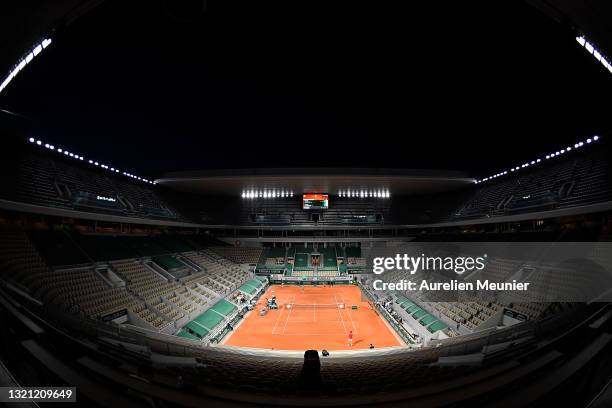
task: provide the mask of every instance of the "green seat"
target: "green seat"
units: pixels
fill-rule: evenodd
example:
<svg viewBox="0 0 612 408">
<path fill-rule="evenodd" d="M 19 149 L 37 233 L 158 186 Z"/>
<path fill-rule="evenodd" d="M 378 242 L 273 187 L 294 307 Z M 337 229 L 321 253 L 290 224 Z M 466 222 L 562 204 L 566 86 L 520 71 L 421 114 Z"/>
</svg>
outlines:
<svg viewBox="0 0 612 408">
<path fill-rule="evenodd" d="M 412 314 L 413 317 L 417 320 L 418 320 L 427 314 L 428 313 L 424 310 L 420 308 L 417 308 Z"/>
<path fill-rule="evenodd" d="M 194 319 L 194 322 L 196 322 L 207 328 L 212 330 L 216 326 L 223 320 L 223 316 L 218 313 L 214 312 L 214 311 L 210 309 L 205 312 Z"/>
<path fill-rule="evenodd" d="M 206 328 L 199 325 L 192 321 L 192 322 L 189 323 L 184 327 L 189 329 L 193 332 L 197 334 L 198 336 L 202 337 L 206 336 L 209 332 Z"/>
<path fill-rule="evenodd" d="M 428 328 L 426 329 L 432 333 L 438 332 L 437 331 L 446 329 L 448 326 L 444 323 L 440 321 L 436 321 L 427 327 Z"/>
<path fill-rule="evenodd" d="M 424 326 L 427 326 L 432 323 L 438 320 L 432 315 L 431 314 L 427 314 L 420 319 L 420 324 Z"/>
<path fill-rule="evenodd" d="M 416 305 L 410 301 L 406 301 L 408 302 L 405 302 L 401 304 L 401 308 L 406 309 L 410 308 L 411 307 Z"/>
<path fill-rule="evenodd" d="M 167 255 L 163 256 L 158 256 L 151 259 L 156 263 L 164 269 L 168 271 L 171 271 L 175 269 L 185 267 L 185 265 L 181 262 L 172 256 Z"/>
<path fill-rule="evenodd" d="M 237 289 L 245 293 L 250 295 L 254 294 L 257 290 L 258 289 L 252 286 L 247 283 L 246 283 L 241 286 Z"/>
<path fill-rule="evenodd" d="M 176 335 L 179 337 L 185 338 L 193 340 L 200 340 L 200 338 L 195 335 L 191 334 L 190 332 L 185 329 L 181 329 L 181 331 Z"/>
<path fill-rule="evenodd" d="M 406 311 L 410 314 L 411 314 L 415 311 L 419 309 L 420 309 L 417 305 L 413 304 L 413 305 L 406 308 Z"/>
<path fill-rule="evenodd" d="M 231 314 L 236 308 L 236 306 L 224 299 L 222 299 L 213 306 L 212 306 L 211 310 L 213 310 L 223 315 L 223 316 L 227 316 Z"/>
</svg>

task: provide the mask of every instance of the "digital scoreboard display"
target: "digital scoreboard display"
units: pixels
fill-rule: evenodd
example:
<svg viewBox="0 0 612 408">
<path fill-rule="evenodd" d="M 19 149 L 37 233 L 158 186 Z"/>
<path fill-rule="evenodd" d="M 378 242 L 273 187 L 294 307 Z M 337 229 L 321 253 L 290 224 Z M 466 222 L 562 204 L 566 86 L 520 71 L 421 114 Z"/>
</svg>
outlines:
<svg viewBox="0 0 612 408">
<path fill-rule="evenodd" d="M 303 209 L 307 210 L 314 209 L 329 209 L 329 196 L 326 194 L 303 194 Z"/>
</svg>

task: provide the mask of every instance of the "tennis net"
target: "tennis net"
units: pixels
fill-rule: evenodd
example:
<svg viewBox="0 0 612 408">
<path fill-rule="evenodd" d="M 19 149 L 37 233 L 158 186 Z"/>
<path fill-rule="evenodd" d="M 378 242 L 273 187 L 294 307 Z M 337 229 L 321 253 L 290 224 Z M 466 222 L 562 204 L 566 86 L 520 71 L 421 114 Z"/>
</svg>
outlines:
<svg viewBox="0 0 612 408">
<path fill-rule="evenodd" d="M 286 308 L 291 309 L 310 309 L 310 310 L 314 309 L 318 310 L 319 309 L 342 309 L 346 308 L 344 303 L 322 304 L 306 304 L 288 303 L 287 305 L 286 303 Z"/>
</svg>

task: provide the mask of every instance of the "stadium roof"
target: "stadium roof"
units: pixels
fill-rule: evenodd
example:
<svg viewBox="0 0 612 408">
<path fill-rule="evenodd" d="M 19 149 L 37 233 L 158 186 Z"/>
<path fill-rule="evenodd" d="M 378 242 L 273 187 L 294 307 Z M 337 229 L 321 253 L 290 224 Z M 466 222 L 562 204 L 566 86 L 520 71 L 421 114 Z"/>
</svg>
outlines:
<svg viewBox="0 0 612 408">
<path fill-rule="evenodd" d="M 187 172 L 170 173 L 154 181 L 158 184 L 172 189 L 202 194 L 221 195 L 240 195 L 243 191 L 253 191 L 274 190 L 291 192 L 295 194 L 310 193 L 326 193 L 335 194 L 348 191 L 387 191 L 392 195 L 401 195 L 424 194 L 458 189 L 475 182 L 473 178 L 467 177 L 464 173 L 445 171 L 377 169 L 345 169 L 323 168 L 309 169 L 291 168 L 287 169 L 248 169 L 217 171 Z"/>
<path fill-rule="evenodd" d="M 608 107 L 597 97 L 612 92 L 611 76 L 574 40 L 577 33 L 585 34 L 608 57 L 612 55 L 609 1 L 528 0 L 552 19 L 524 2 L 400 3 L 390 5 L 336 1 L 323 6 L 306 2 L 244 2 L 184 1 L 172 2 L 76 0 L 45 2 L 26 0 L 7 4 L 0 18 L 0 76 L 42 37 L 50 34 L 54 44 L 23 71 L 0 97 L 0 108 L 26 117 L 27 136 L 67 146 L 87 157 L 100 157 L 118 167 L 149 178 L 172 169 L 182 170 L 247 167 L 294 166 L 372 167 L 460 169 L 479 177 L 576 140 L 608 132 L 612 127 Z"/>
</svg>

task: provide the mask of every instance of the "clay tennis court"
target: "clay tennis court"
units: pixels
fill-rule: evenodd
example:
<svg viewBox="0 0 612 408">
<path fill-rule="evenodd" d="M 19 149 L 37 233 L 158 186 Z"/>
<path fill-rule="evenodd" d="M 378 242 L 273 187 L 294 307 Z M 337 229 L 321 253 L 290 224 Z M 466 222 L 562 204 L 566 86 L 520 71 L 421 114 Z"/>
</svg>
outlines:
<svg viewBox="0 0 612 408">
<path fill-rule="evenodd" d="M 285 350 L 327 349 L 332 350 L 367 349 L 371 343 L 377 348 L 399 346 L 403 343 L 362 297 L 359 287 L 353 286 L 288 286 L 272 285 L 260 299 L 255 310 L 251 311 L 232 333 L 227 336 L 223 344 L 231 346 Z M 266 298 L 271 298 L 275 293 L 280 309 L 270 311 L 264 316 L 259 316 L 259 310 L 266 305 Z M 348 332 L 353 330 L 353 347 L 348 347 Z M 296 304 L 293 308 L 286 308 L 287 303 Z M 337 304 L 346 304 L 344 309 L 336 307 Z M 352 305 L 358 305 L 358 310 L 352 310 Z"/>
</svg>

